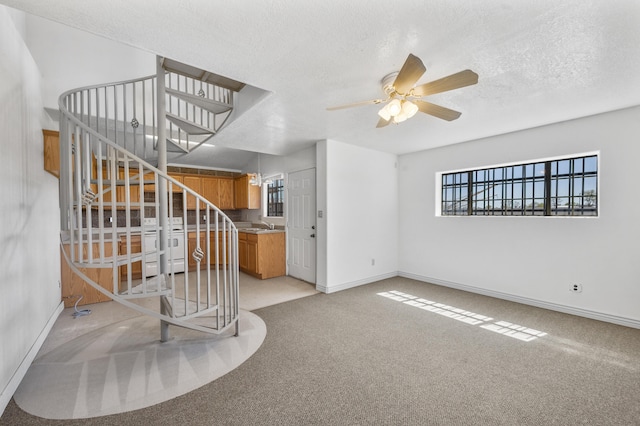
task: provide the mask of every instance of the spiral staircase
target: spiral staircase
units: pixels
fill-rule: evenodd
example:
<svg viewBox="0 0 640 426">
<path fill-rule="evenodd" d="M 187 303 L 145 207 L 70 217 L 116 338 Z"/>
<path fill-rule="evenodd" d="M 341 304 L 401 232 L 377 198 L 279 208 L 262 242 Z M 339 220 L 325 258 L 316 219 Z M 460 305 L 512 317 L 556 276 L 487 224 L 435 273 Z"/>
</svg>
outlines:
<svg viewBox="0 0 640 426">
<path fill-rule="evenodd" d="M 169 340 L 169 324 L 219 335 L 233 328 L 238 335 L 238 292 L 239 276 L 237 230 L 234 224 L 218 207 L 167 174 L 167 158 L 190 152 L 210 140 L 232 117 L 234 94 L 242 88 L 243 84 L 158 56 L 156 75 L 135 80 L 76 89 L 63 94 L 59 99 L 60 117 L 60 169 L 61 251 L 72 270 L 92 287 L 125 306 L 160 320 L 161 341 Z M 183 260 L 191 257 L 199 265 L 193 273 L 176 274 L 178 257 L 167 245 L 176 238 L 183 238 Z M 83 273 L 87 268 L 104 268 L 113 270 L 112 284 L 104 287 Z M 151 246 L 140 234 L 155 234 L 159 247 Z M 179 233 L 170 226 L 177 218 L 188 231 Z M 152 261 L 159 266 L 154 276 L 148 273 L 145 264 Z M 189 252 L 188 233 L 197 236 L 196 248 Z M 152 227 L 144 226 L 147 218 L 156 218 Z M 156 298 L 158 303 L 148 303 L 149 298 Z M 131 273 L 134 269 L 142 275 Z"/>
</svg>

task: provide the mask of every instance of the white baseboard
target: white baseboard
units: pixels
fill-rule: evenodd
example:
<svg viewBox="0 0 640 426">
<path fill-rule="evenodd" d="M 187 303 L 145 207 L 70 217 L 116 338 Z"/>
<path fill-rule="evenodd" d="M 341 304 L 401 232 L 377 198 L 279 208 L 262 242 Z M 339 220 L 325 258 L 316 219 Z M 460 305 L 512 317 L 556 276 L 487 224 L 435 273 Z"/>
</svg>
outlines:
<svg viewBox="0 0 640 426">
<path fill-rule="evenodd" d="M 327 294 L 336 292 L 363 285 L 398 276 L 398 271 L 394 271 L 385 274 L 369 277 L 363 279 L 345 283 L 334 286 L 328 286 L 316 285 L 317 290 Z"/>
<path fill-rule="evenodd" d="M 640 329 L 640 321 L 637 320 L 589 310 L 537 300 L 510 294 L 467 285 L 405 272 L 399 272 L 399 276 L 433 284 L 457 289 L 470 292 L 524 304 L 551 310 L 583 317 Z"/>
<path fill-rule="evenodd" d="M 47 322 L 45 326 L 23 360 L 22 361 L 5 388 L 4 388 L 0 394 L 0 416 L 1 416 L 21 382 L 44 342 L 60 314 L 64 309 L 64 302 L 61 302 L 57 307 Z"/>
</svg>

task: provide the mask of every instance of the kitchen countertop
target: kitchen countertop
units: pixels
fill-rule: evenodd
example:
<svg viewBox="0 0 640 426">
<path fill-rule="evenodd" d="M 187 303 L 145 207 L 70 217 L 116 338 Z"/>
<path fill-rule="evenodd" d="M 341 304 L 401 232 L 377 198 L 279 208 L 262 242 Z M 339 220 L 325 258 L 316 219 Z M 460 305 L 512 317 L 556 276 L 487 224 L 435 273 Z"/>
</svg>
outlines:
<svg viewBox="0 0 640 426">
<path fill-rule="evenodd" d="M 238 228 L 238 232 L 248 233 L 253 234 L 268 234 L 279 233 L 283 233 L 286 231 L 283 229 L 276 229 L 270 230 L 272 229 L 256 228 Z"/>
<path fill-rule="evenodd" d="M 245 222 L 237 225 L 238 232 L 253 234 L 267 234 L 284 233 L 285 231 L 283 227 L 278 227 L 272 230 L 250 224 Z M 111 228 L 103 228 L 104 241 L 112 241 L 112 232 Z M 116 238 L 119 238 L 126 234 L 126 228 L 117 227 L 116 230 Z M 131 235 L 141 235 L 142 231 L 142 227 L 131 227 Z M 94 228 L 92 234 L 92 240 L 95 242 L 99 241 L 99 234 L 98 230 Z M 188 225 L 186 228 L 187 232 L 191 232 L 196 230 L 196 225 Z M 62 241 L 65 245 L 70 243 L 68 235 L 62 238 Z M 206 231 L 206 225 L 200 225 L 200 231 Z M 84 236 L 83 238 L 86 243 L 87 240 L 87 234 L 83 232 Z M 213 232 L 214 228 L 212 227 L 211 231 Z"/>
</svg>

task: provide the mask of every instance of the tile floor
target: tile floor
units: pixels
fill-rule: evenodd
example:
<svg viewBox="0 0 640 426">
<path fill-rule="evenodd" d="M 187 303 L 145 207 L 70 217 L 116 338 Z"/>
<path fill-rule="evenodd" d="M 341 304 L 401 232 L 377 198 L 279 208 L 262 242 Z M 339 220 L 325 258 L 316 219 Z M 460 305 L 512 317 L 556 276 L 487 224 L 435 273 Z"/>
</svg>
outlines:
<svg viewBox="0 0 640 426">
<path fill-rule="evenodd" d="M 73 307 L 62 312 L 14 396 L 19 406 L 27 412 L 44 418 L 63 419 L 94 417 L 146 407 L 188 392 L 209 382 L 232 370 L 258 350 L 266 334 L 266 327 L 261 319 L 249 311 L 318 293 L 314 285 L 286 276 L 261 281 L 241 272 L 240 281 L 240 337 L 231 339 L 232 330 L 223 336 L 213 336 L 171 326 L 171 340 L 163 344 L 159 342 L 159 327 L 158 320 L 142 315 L 115 302 L 108 302 L 78 307 L 91 310 L 91 314 L 73 319 Z M 138 302 L 144 304 L 159 303 L 156 298 Z"/>
</svg>

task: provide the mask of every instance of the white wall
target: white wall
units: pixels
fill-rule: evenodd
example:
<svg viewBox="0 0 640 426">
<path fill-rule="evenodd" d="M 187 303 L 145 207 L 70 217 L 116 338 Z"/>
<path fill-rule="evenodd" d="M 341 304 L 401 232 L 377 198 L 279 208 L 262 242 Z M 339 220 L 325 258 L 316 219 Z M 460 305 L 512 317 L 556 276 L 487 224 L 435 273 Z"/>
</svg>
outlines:
<svg viewBox="0 0 640 426">
<path fill-rule="evenodd" d="M 640 207 L 636 179 L 640 154 L 640 107 L 623 110 L 399 157 L 400 219 L 400 271 L 407 276 L 565 311 L 625 324 L 640 326 L 640 291 L 637 241 L 640 237 L 640 222 L 637 217 Z M 516 217 L 435 217 L 436 172 L 580 153 L 600 150 L 599 189 L 599 218 Z M 570 293 L 569 286 L 575 282 L 583 285 L 583 293 Z"/>
<path fill-rule="evenodd" d="M 61 310 L 60 269 L 58 244 L 59 236 L 58 180 L 43 170 L 43 147 L 42 128 L 51 125 L 45 121 L 40 91 L 40 76 L 39 71 L 23 41 L 24 15 L 0 6 L 0 122 L 0 158 L 2 162 L 0 169 L 0 256 L 0 342 L 0 414 L 5 408 L 54 321 Z"/>
<path fill-rule="evenodd" d="M 155 55 L 135 48 L 36 16 L 26 14 L 27 37 L 26 41 L 32 55 L 39 66 L 42 77 L 46 83 L 43 88 L 44 107 L 58 109 L 58 98 L 64 91 L 89 85 L 120 81 L 154 75 L 156 71 L 156 62 Z"/>
<path fill-rule="evenodd" d="M 318 210 L 323 210 L 324 218 L 318 220 L 318 275 L 317 288 L 326 292 L 332 292 L 375 281 L 396 275 L 398 270 L 398 242 L 397 237 L 398 215 L 398 187 L 395 155 L 371 150 L 332 140 L 319 142 L 317 155 L 318 171 Z"/>
</svg>

